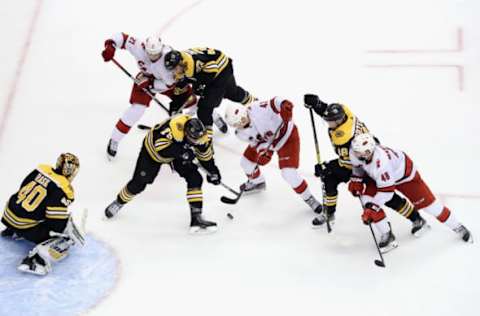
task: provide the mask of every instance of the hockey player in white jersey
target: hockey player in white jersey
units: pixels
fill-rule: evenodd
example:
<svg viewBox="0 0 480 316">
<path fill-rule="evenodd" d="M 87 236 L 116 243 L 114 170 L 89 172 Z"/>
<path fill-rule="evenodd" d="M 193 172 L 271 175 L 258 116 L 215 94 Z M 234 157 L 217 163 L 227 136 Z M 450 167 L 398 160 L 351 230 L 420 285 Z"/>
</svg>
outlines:
<svg viewBox="0 0 480 316">
<path fill-rule="evenodd" d="M 246 193 L 254 192 L 265 190 L 266 183 L 259 167 L 269 163 L 274 152 L 277 153 L 282 176 L 292 188 L 310 207 L 315 213 L 320 213 L 322 209 L 321 205 L 311 193 L 305 180 L 298 174 L 300 147 L 300 140 L 297 128 L 292 120 L 293 103 L 285 99 L 276 97 L 267 101 L 255 101 L 248 106 L 232 103 L 226 109 L 225 117 L 227 124 L 235 128 L 235 133 L 237 137 L 249 143 L 242 156 L 240 165 L 249 179 L 239 188 Z"/>
<path fill-rule="evenodd" d="M 165 68 L 165 56 L 168 52 L 173 51 L 171 47 L 163 44 L 159 36 L 151 36 L 145 39 L 144 41 L 128 35 L 124 33 L 117 33 L 105 41 L 105 47 L 102 52 L 102 56 L 105 62 L 111 61 L 114 57 L 116 49 L 125 49 L 136 59 L 138 67 L 140 71 L 136 76 L 140 84 L 134 84 L 130 96 L 130 103 L 131 105 L 117 122 L 113 131 L 107 147 L 107 157 L 112 160 L 116 155 L 119 143 L 132 127 L 142 116 L 145 110 L 149 105 L 152 99 L 143 89 L 151 90 L 154 94 L 156 92 L 161 93 L 171 98 L 170 108 L 178 108 L 185 104 L 185 106 L 190 106 L 196 103 L 196 96 L 193 94 L 191 86 L 187 85 L 181 86 L 175 86 L 174 76 L 173 72 Z"/>
<path fill-rule="evenodd" d="M 433 194 L 420 175 L 411 159 L 402 151 L 378 145 L 370 133 L 358 134 L 353 140 L 350 150 L 350 155 L 353 167 L 352 175 L 348 189 L 355 196 L 360 196 L 364 209 L 362 218 L 365 223 L 371 222 L 381 234 L 379 245 L 382 252 L 387 252 L 397 246 L 394 236 L 383 209 L 384 205 L 394 196 L 394 192 L 398 191 L 411 201 L 417 210 L 423 210 L 435 217 L 455 232 L 466 242 L 474 242 L 469 230 L 456 219 L 449 209 L 440 202 Z"/>
</svg>

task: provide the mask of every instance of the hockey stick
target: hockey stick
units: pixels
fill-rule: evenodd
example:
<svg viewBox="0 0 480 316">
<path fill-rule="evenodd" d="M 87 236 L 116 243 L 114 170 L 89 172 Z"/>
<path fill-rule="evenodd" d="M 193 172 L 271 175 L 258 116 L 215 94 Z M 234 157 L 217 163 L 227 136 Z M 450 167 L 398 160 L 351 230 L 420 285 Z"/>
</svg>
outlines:
<svg viewBox="0 0 480 316">
<path fill-rule="evenodd" d="M 374 260 L 374 264 L 380 267 L 386 268 L 385 263 L 385 262 L 379 247 L 375 234 L 372 227 L 371 223 L 369 221 L 368 225 L 372 234 L 373 239 L 377 249 L 379 255 L 381 260 L 376 259 Z"/>
<path fill-rule="evenodd" d="M 322 172 L 325 168 L 325 167 L 321 162 L 320 152 L 319 147 L 316 129 L 314 116 L 313 114 L 313 110 L 310 106 L 309 110 L 311 121 L 314 139 L 316 154 L 317 163 L 321 166 Z M 326 219 L 327 232 L 330 234 L 332 230 L 329 217 L 327 213 L 326 207 L 322 207 L 323 212 Z M 323 195 L 325 195 L 325 192 L 323 180 L 322 178 L 322 185 Z"/>
<path fill-rule="evenodd" d="M 232 199 L 225 196 L 223 196 L 220 198 L 221 202 L 228 204 L 236 204 L 240 199 L 243 194 L 244 190 L 242 189 L 240 189 L 240 191 L 236 198 Z M 268 152 L 271 148 L 273 144 L 273 143 L 284 124 L 282 123 L 277 129 L 274 134 L 272 140 L 272 141 L 268 146 L 266 150 Z M 259 165 L 258 160 L 260 158 L 257 158 L 256 164 L 253 170 L 255 170 L 258 166 Z"/>
<path fill-rule="evenodd" d="M 112 62 L 118 67 L 128 76 L 132 79 L 137 86 L 139 86 L 139 80 L 134 77 L 118 62 L 113 58 L 112 57 Z M 145 88 L 142 88 L 142 91 L 146 93 L 149 96 L 163 109 L 169 114 L 169 109 L 166 108 L 155 96 L 151 91 Z"/>
<path fill-rule="evenodd" d="M 221 197 L 221 201 L 227 204 L 234 204 L 237 202 L 233 203 L 231 202 L 237 200 L 238 200 L 242 194 L 244 192 L 242 191 L 238 192 L 227 185 L 223 182 L 221 180 L 220 185 L 235 195 L 235 198 L 233 199 L 223 196 Z M 196 166 L 202 170 L 208 175 L 210 175 L 210 174 L 203 166 L 198 163 L 195 163 Z"/>
<path fill-rule="evenodd" d="M 137 128 L 141 130 L 149 130 L 153 127 L 147 125 L 141 124 L 137 124 Z"/>
</svg>

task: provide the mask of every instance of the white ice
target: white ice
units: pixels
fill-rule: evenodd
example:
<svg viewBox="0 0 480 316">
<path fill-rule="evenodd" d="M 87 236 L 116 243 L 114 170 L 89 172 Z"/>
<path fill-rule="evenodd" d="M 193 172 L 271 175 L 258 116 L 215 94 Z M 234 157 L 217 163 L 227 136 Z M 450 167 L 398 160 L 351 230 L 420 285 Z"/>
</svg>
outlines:
<svg viewBox="0 0 480 316">
<path fill-rule="evenodd" d="M 116 163 L 107 163 L 104 153 L 111 130 L 127 106 L 132 82 L 111 63 L 104 63 L 100 55 L 104 40 L 119 30 L 142 37 L 161 30 L 165 41 L 180 49 L 201 46 L 219 48 L 233 58 L 237 82 L 262 100 L 279 94 L 295 102 L 294 118 L 302 135 L 301 172 L 316 195 L 321 196 L 320 182 L 312 176 L 315 154 L 308 114 L 302 105 L 303 93 L 318 93 L 325 102 L 345 102 L 385 144 L 405 150 L 413 158 L 430 187 L 475 236 L 480 236 L 478 173 L 480 97 L 480 3 L 472 0 L 418 1 L 304 1 L 236 1 L 204 0 L 195 4 L 193 0 L 163 1 L 117 1 L 5 0 L 0 6 L 0 26 L 2 30 L 0 89 L 0 116 L 7 123 L 0 132 L 0 154 L 1 196 L 4 201 L 15 192 L 24 176 L 39 163 L 53 163 L 60 152 L 72 151 L 81 158 L 81 170 L 74 183 L 77 198 L 72 209 L 90 209 L 88 228 L 96 237 L 111 244 L 121 261 L 120 277 L 115 288 L 88 315 L 392 315 L 478 315 L 480 249 L 477 244 L 467 245 L 432 217 L 425 215 L 433 229 L 419 240 L 409 235 L 410 223 L 391 211 L 387 211 L 400 247 L 385 256 L 386 270 L 372 264 L 377 255 L 369 230 L 361 223 L 359 203 L 341 185 L 336 224 L 332 234 L 310 228 L 312 213 L 281 178 L 275 159 L 265 170 L 268 189 L 263 195 L 245 197 L 235 206 L 220 204 L 219 197 L 227 191 L 205 184 L 205 216 L 219 223 L 219 233 L 208 236 L 188 236 L 189 214 L 183 180 L 164 167 L 153 185 L 123 209 L 115 221 L 101 221 L 105 206 L 112 201 L 131 176 L 144 133 L 134 130 L 122 141 Z M 245 180 L 238 163 L 244 145 L 232 135 L 216 135 L 216 159 L 226 183 L 235 186 Z M 335 158 L 324 126 L 317 118 L 322 160 Z M 152 125 L 166 116 L 153 102 L 141 122 Z M 135 63 L 126 51 L 117 51 L 118 60 L 135 73 Z M 35 8 L 40 10 L 29 45 L 24 45 Z M 368 50 L 403 50 L 407 49 L 434 51 L 403 53 L 369 53 Z M 366 65 L 424 65 L 417 67 L 371 68 Z M 456 65 L 464 67 L 464 81 L 461 89 Z M 460 28 L 463 46 L 457 47 Z M 233 212 L 234 220 L 227 219 L 226 212 Z M 175 16 L 189 6 L 183 15 Z"/>
</svg>

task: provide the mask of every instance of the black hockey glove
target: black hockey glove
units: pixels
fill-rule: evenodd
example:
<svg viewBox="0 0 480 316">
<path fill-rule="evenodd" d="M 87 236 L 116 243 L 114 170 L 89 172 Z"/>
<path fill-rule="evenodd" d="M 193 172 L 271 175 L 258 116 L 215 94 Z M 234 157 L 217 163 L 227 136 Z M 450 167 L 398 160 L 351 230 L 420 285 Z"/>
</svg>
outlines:
<svg viewBox="0 0 480 316">
<path fill-rule="evenodd" d="M 321 163 L 323 164 L 316 164 L 315 167 L 315 171 L 314 173 L 316 177 L 321 177 L 319 178 L 323 179 L 328 176 L 331 172 L 331 170 L 327 167 L 326 163 Z"/>
<path fill-rule="evenodd" d="M 326 110 L 327 104 L 320 100 L 318 96 L 313 94 L 305 94 L 304 97 L 304 104 L 307 109 L 312 109 L 318 114 L 322 113 Z"/>
<path fill-rule="evenodd" d="M 203 97 L 205 88 L 207 86 L 204 84 L 193 84 L 193 89 L 194 93 L 198 96 Z"/>
<path fill-rule="evenodd" d="M 214 166 L 208 170 L 207 178 L 207 182 L 208 182 L 214 185 L 219 185 L 221 181 L 221 176 L 218 167 Z"/>
</svg>

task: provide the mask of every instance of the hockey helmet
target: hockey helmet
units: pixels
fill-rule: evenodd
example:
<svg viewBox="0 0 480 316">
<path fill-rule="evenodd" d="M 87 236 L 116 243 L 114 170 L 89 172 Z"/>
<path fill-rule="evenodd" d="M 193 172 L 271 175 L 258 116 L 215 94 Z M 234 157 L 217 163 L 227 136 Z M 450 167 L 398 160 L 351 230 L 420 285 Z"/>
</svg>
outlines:
<svg viewBox="0 0 480 316">
<path fill-rule="evenodd" d="M 229 104 L 225 111 L 225 119 L 228 125 L 229 125 L 235 128 L 243 128 L 248 125 L 250 120 L 249 118 L 248 111 L 248 107 L 244 105 L 236 103 L 232 103 L 230 104 Z"/>
<path fill-rule="evenodd" d="M 353 149 L 354 154 L 359 160 L 364 161 L 370 161 L 376 147 L 376 142 L 374 137 L 369 133 L 364 133 L 358 135 L 353 138 L 351 145 L 352 151 Z"/>
<path fill-rule="evenodd" d="M 180 52 L 176 50 L 172 50 L 165 55 L 165 59 L 164 62 L 166 69 L 171 70 L 175 69 L 176 66 L 180 64 L 181 60 L 181 56 Z"/>
<path fill-rule="evenodd" d="M 145 43 L 145 50 L 150 60 L 153 62 L 157 61 L 162 55 L 162 51 L 164 46 L 160 37 L 155 35 L 154 36 L 150 36 L 146 38 Z"/>
<path fill-rule="evenodd" d="M 62 153 L 57 159 L 56 165 L 54 170 L 56 173 L 64 176 L 71 182 L 75 177 L 78 172 L 80 166 L 78 157 L 71 153 Z"/>
<path fill-rule="evenodd" d="M 203 123 L 197 118 L 191 118 L 185 123 L 184 127 L 184 131 L 185 137 L 187 142 L 193 145 L 199 145 L 204 144 L 208 141 L 208 137 L 206 129 Z"/>
<path fill-rule="evenodd" d="M 337 103 L 330 103 L 326 108 L 322 115 L 322 118 L 327 122 L 333 122 L 337 123 L 342 122 L 345 118 L 346 114 L 344 109 L 342 105 Z"/>
</svg>

